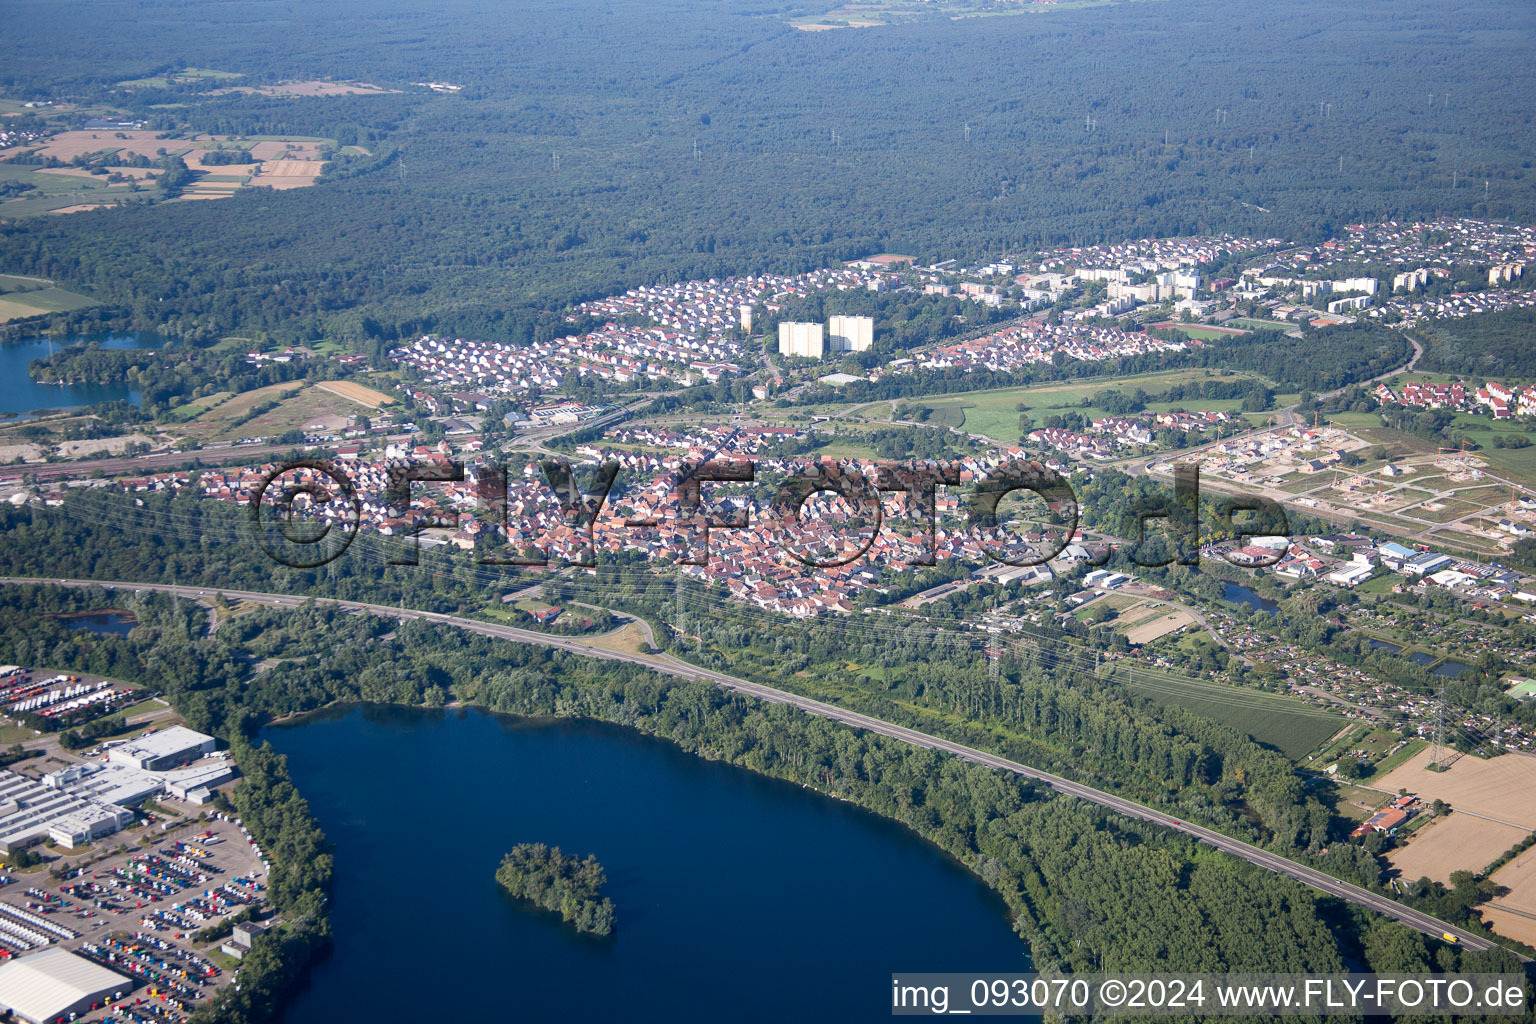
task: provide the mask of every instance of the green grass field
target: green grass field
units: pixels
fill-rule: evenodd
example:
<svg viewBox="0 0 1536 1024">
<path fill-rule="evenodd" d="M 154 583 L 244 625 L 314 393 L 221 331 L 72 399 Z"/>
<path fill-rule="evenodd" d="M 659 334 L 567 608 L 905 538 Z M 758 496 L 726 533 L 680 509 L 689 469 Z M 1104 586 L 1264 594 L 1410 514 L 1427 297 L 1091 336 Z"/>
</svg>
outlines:
<svg viewBox="0 0 1536 1024">
<path fill-rule="evenodd" d="M 1177 334 L 1190 338 L 1204 340 L 1219 340 L 1239 336 L 1249 333 L 1241 329 L 1235 330 L 1196 324 L 1168 323 L 1153 325 L 1153 330 Z"/>
<path fill-rule="evenodd" d="M 189 67 L 177 72 L 171 72 L 163 75 L 124 81 L 117 83 L 121 88 L 167 89 L 173 84 L 185 84 L 200 80 L 214 81 L 235 79 L 245 76 L 239 73 Z"/>
<path fill-rule="evenodd" d="M 1368 783 L 1385 776 L 1409 760 L 1428 745 L 1427 741 L 1421 740 L 1412 740 L 1399 751 L 1376 764 L 1370 774 L 1360 781 Z"/>
<path fill-rule="evenodd" d="M 76 205 L 116 203 L 127 199 L 132 193 L 127 185 L 108 186 L 105 176 L 49 173 L 35 165 L 0 163 L 0 182 L 17 181 L 34 187 L 30 190 L 0 203 L 0 216 L 11 217 L 30 216 Z"/>
<path fill-rule="evenodd" d="M 1298 325 L 1284 322 L 1242 317 L 1227 320 L 1225 325 L 1252 330 L 1294 330 Z"/>
<path fill-rule="evenodd" d="M 1293 760 L 1300 761 L 1341 729 L 1350 720 L 1314 707 L 1294 698 L 1264 693 L 1223 684 L 1160 674 L 1155 675 L 1138 670 L 1126 688 L 1158 704 L 1173 704 L 1228 726 L 1280 751 Z"/>
<path fill-rule="evenodd" d="M 1126 377 L 1099 378 L 1079 382 L 1051 384 L 927 397 L 912 402 L 932 409 L 928 423 L 961 427 L 969 432 L 984 435 L 1001 443 L 1015 443 L 1020 435 L 1020 405 L 1037 425 L 1052 412 L 1077 411 L 1094 419 L 1110 415 L 1106 410 L 1080 404 L 1103 390 L 1135 391 L 1138 387 L 1154 398 L 1178 384 L 1208 379 L 1222 379 L 1213 371 L 1198 369 L 1160 372 Z M 1152 411 L 1166 411 L 1176 404 L 1186 408 L 1233 412 L 1241 403 L 1236 400 L 1192 400 L 1176 403 L 1150 401 L 1146 407 Z M 885 417 L 888 406 L 881 402 L 868 410 L 878 417 Z M 959 421 L 954 423 L 952 410 L 959 413 Z"/>
<path fill-rule="evenodd" d="M 1498 448 L 1494 446 L 1495 439 L 1501 437 L 1520 437 L 1529 440 L 1529 431 L 1521 422 L 1512 420 L 1496 421 L 1488 417 L 1457 413 L 1452 428 L 1460 427 L 1481 447 L 1475 454 L 1487 460 L 1490 470 L 1523 486 L 1536 489 L 1536 444 L 1523 448 Z M 1435 445 L 1418 438 L 1382 427 L 1378 413 L 1339 412 L 1330 415 L 1330 421 L 1370 440 L 1407 451 L 1433 451 Z M 1438 377 L 1442 382 L 1452 378 L 1443 376 L 1414 373 L 1410 379 L 1419 380 Z"/>
<path fill-rule="evenodd" d="M 0 275 L 0 322 L 58 312 L 72 311 L 94 305 L 94 300 L 58 287 L 46 280 L 8 275 Z"/>
</svg>

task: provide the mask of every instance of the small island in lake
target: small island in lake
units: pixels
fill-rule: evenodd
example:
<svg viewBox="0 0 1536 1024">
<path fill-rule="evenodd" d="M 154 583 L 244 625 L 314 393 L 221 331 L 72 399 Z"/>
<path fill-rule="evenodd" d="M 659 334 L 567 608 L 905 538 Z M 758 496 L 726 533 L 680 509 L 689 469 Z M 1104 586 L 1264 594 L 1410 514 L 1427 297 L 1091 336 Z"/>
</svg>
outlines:
<svg viewBox="0 0 1536 1024">
<path fill-rule="evenodd" d="M 604 869 L 592 855 L 583 859 L 563 854 L 559 847 L 526 843 L 515 846 L 504 858 L 495 875 L 497 881 L 514 897 L 531 902 L 544 909 L 559 913 L 564 921 L 575 926 L 578 931 L 603 936 L 610 934 L 614 928 L 615 908 L 611 900 L 602 896 L 600 891 L 606 880 Z"/>
</svg>

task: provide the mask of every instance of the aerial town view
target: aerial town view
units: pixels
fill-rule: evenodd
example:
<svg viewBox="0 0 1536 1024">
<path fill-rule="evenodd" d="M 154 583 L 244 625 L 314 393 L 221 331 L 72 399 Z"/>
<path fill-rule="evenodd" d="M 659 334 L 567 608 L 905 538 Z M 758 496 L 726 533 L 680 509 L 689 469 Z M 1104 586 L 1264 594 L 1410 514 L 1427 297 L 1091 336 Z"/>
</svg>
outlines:
<svg viewBox="0 0 1536 1024">
<path fill-rule="evenodd" d="M 1536 7 L 1516 0 L 1219 3 L 1214 0 L 820 0 L 770 8 L 734 0 L 407 4 L 392 0 L 204 5 L 17 0 L 0 17 L 0 753 L 0 1021 L 227 1024 L 481 1020 L 850 1021 L 909 1015 L 1531 1019 L 1536 972 Z"/>
</svg>

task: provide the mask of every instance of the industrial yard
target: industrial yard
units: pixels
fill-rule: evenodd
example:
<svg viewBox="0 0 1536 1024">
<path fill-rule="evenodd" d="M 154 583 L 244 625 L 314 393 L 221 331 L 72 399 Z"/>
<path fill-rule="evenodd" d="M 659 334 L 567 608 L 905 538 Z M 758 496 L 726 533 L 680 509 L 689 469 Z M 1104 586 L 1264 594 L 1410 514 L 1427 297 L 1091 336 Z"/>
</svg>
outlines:
<svg viewBox="0 0 1536 1024">
<path fill-rule="evenodd" d="M 75 754 L 60 744 L 57 735 L 12 724 L 9 733 L 36 736 L 11 748 L 0 777 L 0 1005 L 31 1024 L 68 1020 L 163 1024 L 183 1020 L 231 979 L 232 969 L 267 925 L 267 866 L 260 851 L 222 797 L 237 772 L 212 737 L 159 718 L 150 729 L 134 728 Z M 57 698 L 57 704 L 112 690 L 98 682 L 61 684 L 83 692 Z M 34 674 L 9 666 L 12 685 L 30 686 Z M 7 705 L 13 716 L 28 713 Z"/>
</svg>

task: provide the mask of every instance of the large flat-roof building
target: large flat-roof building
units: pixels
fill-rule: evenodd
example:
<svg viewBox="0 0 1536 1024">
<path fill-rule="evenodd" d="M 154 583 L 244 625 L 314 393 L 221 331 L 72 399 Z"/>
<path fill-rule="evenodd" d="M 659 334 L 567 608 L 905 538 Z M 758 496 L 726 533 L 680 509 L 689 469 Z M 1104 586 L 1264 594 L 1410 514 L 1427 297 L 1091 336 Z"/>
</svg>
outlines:
<svg viewBox="0 0 1536 1024">
<path fill-rule="evenodd" d="M 109 834 L 134 820 L 132 812 L 79 793 L 50 787 L 13 772 L 0 770 L 0 854 L 8 854 L 52 837 L 51 830 L 56 823 L 67 820 L 72 827 L 87 818 L 96 823 L 109 818 L 116 824 L 105 832 L 94 829 L 96 835 Z"/>
<path fill-rule="evenodd" d="M 109 761 L 149 771 L 167 769 L 212 752 L 215 745 L 214 738 L 181 726 L 173 726 L 127 742 L 113 748 L 109 751 Z"/>
<path fill-rule="evenodd" d="M 873 317 L 861 316 L 836 315 L 829 318 L 828 330 L 829 350 L 835 352 L 862 352 L 872 348 L 874 323 Z"/>
<path fill-rule="evenodd" d="M 135 986 L 130 979 L 71 952 L 56 947 L 43 950 L 0 964 L 0 1005 L 29 1024 L 48 1024 L 99 1008 L 111 1001 L 126 996 Z"/>
<path fill-rule="evenodd" d="M 821 359 L 824 353 L 823 327 L 820 323 L 784 321 L 778 324 L 778 351 L 782 355 L 816 359 Z"/>
<path fill-rule="evenodd" d="M 135 819 L 130 808 L 153 796 L 168 792 L 172 797 L 200 804 L 211 798 L 211 789 L 234 776 L 228 761 L 216 760 L 170 771 L 173 766 L 196 760 L 213 748 L 214 738 L 182 727 L 174 727 L 110 748 L 107 763 L 88 761 L 68 765 L 34 780 L 16 772 L 0 769 L 0 854 L 8 854 L 47 839 L 71 849 L 121 830 Z"/>
</svg>

